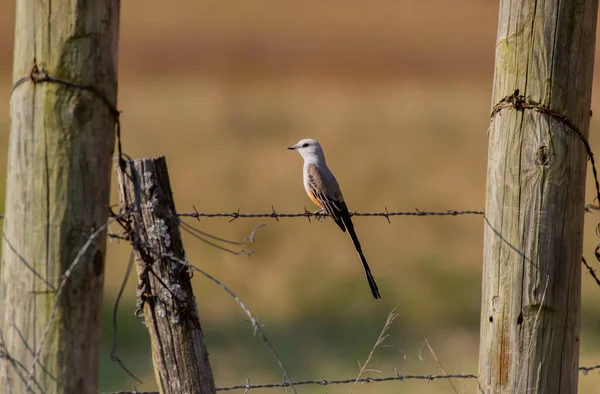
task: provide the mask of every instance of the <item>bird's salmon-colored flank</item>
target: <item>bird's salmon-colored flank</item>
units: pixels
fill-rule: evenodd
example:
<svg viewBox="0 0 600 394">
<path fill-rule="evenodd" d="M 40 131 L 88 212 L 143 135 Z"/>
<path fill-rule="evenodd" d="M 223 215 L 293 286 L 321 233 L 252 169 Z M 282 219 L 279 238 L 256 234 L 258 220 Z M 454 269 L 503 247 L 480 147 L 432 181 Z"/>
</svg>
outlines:
<svg viewBox="0 0 600 394">
<path fill-rule="evenodd" d="M 320 202 L 319 201 L 312 192 L 313 191 L 307 190 L 307 193 L 309 197 L 315 204 L 321 208 L 323 208 Z"/>
</svg>

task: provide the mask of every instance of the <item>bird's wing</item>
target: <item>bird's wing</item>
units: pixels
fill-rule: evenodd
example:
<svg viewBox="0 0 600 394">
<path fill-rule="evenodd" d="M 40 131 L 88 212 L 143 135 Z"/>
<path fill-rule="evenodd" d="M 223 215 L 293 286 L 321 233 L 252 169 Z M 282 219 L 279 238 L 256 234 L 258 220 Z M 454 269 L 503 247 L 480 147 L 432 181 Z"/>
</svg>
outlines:
<svg viewBox="0 0 600 394">
<path fill-rule="evenodd" d="M 338 184 L 333 176 L 326 177 L 316 164 L 309 164 L 307 167 L 308 190 L 310 197 L 317 201 L 327 214 L 333 218 L 343 231 L 345 231 L 345 227 L 341 219 L 342 215 L 348 212 L 347 207 Z"/>
<path fill-rule="evenodd" d="M 340 227 L 342 231 L 347 232 L 352 240 L 361 260 L 370 288 L 375 299 L 381 298 L 380 294 L 361 247 L 345 202 L 338 184 L 334 177 L 328 169 L 320 170 L 318 166 L 310 163 L 307 167 L 307 191 L 312 200 L 318 203 L 336 223 Z"/>
</svg>

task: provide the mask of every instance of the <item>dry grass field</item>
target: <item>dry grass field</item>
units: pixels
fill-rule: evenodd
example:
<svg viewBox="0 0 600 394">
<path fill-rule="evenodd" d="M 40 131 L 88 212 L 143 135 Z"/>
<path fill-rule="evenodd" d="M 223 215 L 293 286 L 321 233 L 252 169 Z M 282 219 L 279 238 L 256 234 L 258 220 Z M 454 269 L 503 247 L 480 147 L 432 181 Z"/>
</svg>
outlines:
<svg viewBox="0 0 600 394">
<path fill-rule="evenodd" d="M 353 211 L 484 209 L 487 157 L 487 141 L 498 2 L 478 0 L 434 1 L 382 1 L 377 5 L 363 1 L 283 2 L 272 0 L 232 2 L 182 0 L 173 5 L 154 0 L 122 2 L 118 108 L 122 110 L 123 147 L 131 157 L 166 155 L 178 210 L 213 212 L 240 210 L 244 212 L 294 212 L 314 208 L 303 192 L 300 156 L 284 148 L 306 137 L 320 140 Z M 383 297 L 378 303 L 372 299 L 350 240 L 330 221 L 253 219 L 249 220 L 204 219 L 193 224 L 210 233 L 239 240 L 262 222 L 251 258 L 228 255 L 187 236 L 184 241 L 190 260 L 232 288 L 258 317 L 294 379 L 353 378 L 370 351 L 391 309 L 398 314 L 384 345 L 376 351 L 367 376 L 388 376 L 395 372 L 423 374 L 442 372 L 423 342 L 427 338 L 447 372 L 477 373 L 483 219 L 466 217 L 394 217 L 389 225 L 383 218 L 356 218 L 355 225 Z M 211 282 L 196 274 L 195 289 L 217 386 L 281 381 L 281 372 L 233 299 Z M 127 244 L 110 243 L 106 269 L 102 391 L 126 390 L 135 383 L 107 356 L 112 345 L 111 312 L 130 255 Z M 130 282 L 120 311 L 119 356 L 145 383 L 138 390 L 154 389 L 149 344 L 144 326 L 133 317 L 135 285 Z M 0 14 L 0 91 L 0 172 L 5 174 L 15 5 L 3 3 Z M 582 317 L 581 365 L 600 363 L 600 288 L 584 273 Z M 355 393 L 395 392 L 428 393 L 454 392 L 446 381 L 412 381 L 355 386 Z M 585 256 L 593 262 L 595 216 L 588 216 L 586 224 Z M 580 379 L 580 393 L 597 393 L 600 377 L 595 373 Z M 336 394 L 349 391 L 351 387 L 306 387 L 301 392 Z M 456 381 L 459 392 L 476 393 L 475 381 Z M 592 118 L 591 146 L 600 153 L 597 135 L 600 123 Z M 590 176 L 586 200 L 591 202 L 594 195 Z M 595 85 L 593 111 L 598 114 L 598 89 Z M 0 184 L 0 213 L 4 199 L 4 182 Z"/>
</svg>

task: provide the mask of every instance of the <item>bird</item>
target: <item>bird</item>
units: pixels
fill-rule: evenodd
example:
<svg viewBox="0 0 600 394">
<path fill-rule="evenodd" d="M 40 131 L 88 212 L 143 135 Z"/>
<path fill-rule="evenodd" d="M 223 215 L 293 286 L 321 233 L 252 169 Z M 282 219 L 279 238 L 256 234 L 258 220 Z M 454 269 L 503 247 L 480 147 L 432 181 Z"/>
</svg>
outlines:
<svg viewBox="0 0 600 394">
<path fill-rule="evenodd" d="M 362 263 L 369 286 L 375 299 L 381 299 L 379 291 L 364 254 L 360 243 L 355 231 L 353 223 L 345 201 L 338 183 L 335 177 L 327 165 L 322 147 L 319 142 L 313 139 L 303 139 L 294 145 L 288 147 L 287 149 L 297 151 L 302 157 L 304 161 L 303 170 L 303 177 L 304 187 L 308 196 L 315 204 L 321 208 L 320 212 L 324 212 L 328 214 L 340 228 L 343 232 L 347 232 L 351 239 Z"/>
</svg>

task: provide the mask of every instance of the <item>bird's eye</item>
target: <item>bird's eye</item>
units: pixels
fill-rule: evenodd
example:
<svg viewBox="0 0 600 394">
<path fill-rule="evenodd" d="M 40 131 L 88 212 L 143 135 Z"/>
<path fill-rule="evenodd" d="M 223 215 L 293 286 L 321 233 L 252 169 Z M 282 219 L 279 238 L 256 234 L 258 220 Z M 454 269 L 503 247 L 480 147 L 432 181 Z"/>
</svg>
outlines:
<svg viewBox="0 0 600 394">
<path fill-rule="evenodd" d="M 305 143 L 301 146 L 304 148 L 309 146 L 309 144 L 307 143 Z"/>
</svg>

